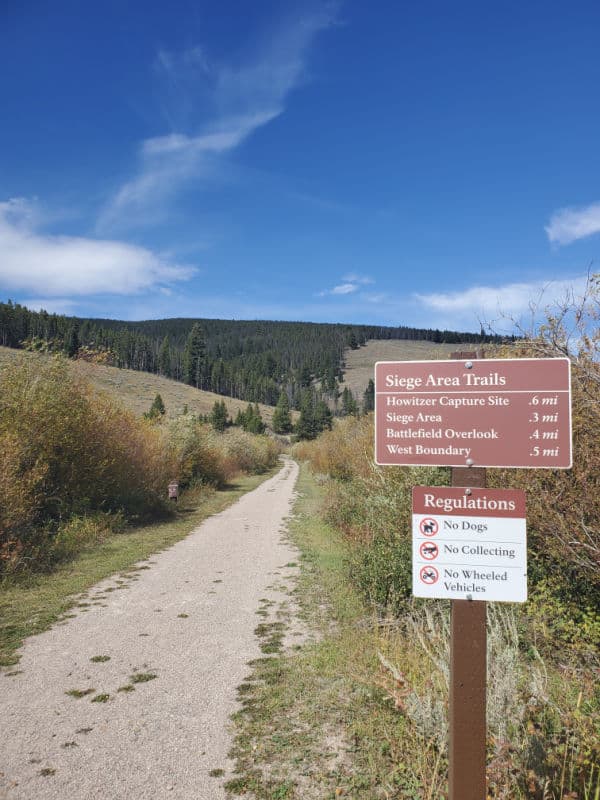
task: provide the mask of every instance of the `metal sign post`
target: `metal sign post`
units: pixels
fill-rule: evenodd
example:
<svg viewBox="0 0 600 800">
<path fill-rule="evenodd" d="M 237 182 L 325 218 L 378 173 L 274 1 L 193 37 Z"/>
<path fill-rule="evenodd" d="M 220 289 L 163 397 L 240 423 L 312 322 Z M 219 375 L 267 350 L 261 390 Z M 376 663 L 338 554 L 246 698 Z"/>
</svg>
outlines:
<svg viewBox="0 0 600 800">
<path fill-rule="evenodd" d="M 483 800 L 486 796 L 486 702 L 487 648 L 486 603 L 482 601 L 452 600 L 451 619 L 449 721 L 449 800 Z M 486 469 L 452 468 L 452 486 L 486 488 Z"/>
<path fill-rule="evenodd" d="M 449 691 L 449 800 L 483 800 L 486 796 L 486 753 L 487 731 L 486 704 L 487 676 L 487 607 L 485 602 L 475 602 L 468 600 L 451 600 L 450 684 Z M 451 486 L 485 488 L 487 479 L 485 468 L 454 467 L 451 471 Z M 463 359 L 463 352 L 453 352 L 450 358 Z"/>
</svg>

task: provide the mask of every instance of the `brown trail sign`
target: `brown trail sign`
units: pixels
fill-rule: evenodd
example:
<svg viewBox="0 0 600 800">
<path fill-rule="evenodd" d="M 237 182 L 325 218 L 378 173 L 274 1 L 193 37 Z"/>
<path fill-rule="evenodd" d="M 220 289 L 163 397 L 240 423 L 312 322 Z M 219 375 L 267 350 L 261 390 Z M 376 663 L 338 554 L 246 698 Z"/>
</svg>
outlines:
<svg viewBox="0 0 600 800">
<path fill-rule="evenodd" d="M 428 466 L 453 466 L 451 485 L 469 494 L 486 487 L 486 467 L 571 468 L 572 461 L 570 366 L 569 359 L 476 359 L 474 353 L 452 353 L 452 361 L 402 362 L 378 362 L 375 366 L 375 462 L 381 465 Z M 449 711 L 449 800 L 484 800 L 486 796 L 486 605 L 473 594 L 471 599 L 452 599 Z M 414 523 L 418 538 L 416 556 L 420 562 L 413 569 L 413 578 L 425 593 L 435 596 L 443 579 L 440 545 L 432 546 L 440 529 L 440 518 L 433 509 L 420 508 L 421 516 Z M 525 600 L 527 587 L 522 584 L 502 599 Z M 504 576 L 490 572 L 484 565 L 492 583 Z"/>
<path fill-rule="evenodd" d="M 566 358 L 554 359 L 514 359 L 405 362 L 378 362 L 375 366 L 375 413 L 376 435 L 375 460 L 378 465 L 416 465 L 539 468 L 571 468 L 570 360 Z"/>
</svg>

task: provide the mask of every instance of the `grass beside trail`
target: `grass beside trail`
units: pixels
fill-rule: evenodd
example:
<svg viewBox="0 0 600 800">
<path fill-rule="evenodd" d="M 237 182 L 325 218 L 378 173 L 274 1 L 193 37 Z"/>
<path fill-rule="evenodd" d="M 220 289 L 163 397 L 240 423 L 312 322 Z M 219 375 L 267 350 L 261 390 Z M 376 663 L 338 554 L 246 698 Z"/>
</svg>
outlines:
<svg viewBox="0 0 600 800">
<path fill-rule="evenodd" d="M 324 523 L 318 514 L 323 493 L 304 467 L 298 485 L 299 497 L 290 526 L 291 540 L 300 548 L 302 567 L 295 594 L 309 631 L 309 641 L 286 652 L 266 650 L 269 655 L 250 663 L 251 672 L 238 690 L 242 710 L 235 715 L 236 736 L 232 755 L 236 763 L 235 776 L 225 785 L 233 797 L 250 793 L 258 800 L 325 800 L 342 797 L 366 800 L 377 798 L 423 798 L 423 787 L 429 784 L 429 771 L 438 769 L 423 743 L 417 740 L 406 718 L 395 710 L 387 692 L 377 686 L 382 672 L 377 657 L 376 629 L 349 583 L 345 558 L 346 548 L 339 534 Z M 399 752 L 399 742 L 411 752 Z"/>
<path fill-rule="evenodd" d="M 50 574 L 33 575 L 0 583 L 0 667 L 12 665 L 18 662 L 17 650 L 26 637 L 44 631 L 80 602 L 79 595 L 101 580 L 123 570 L 128 570 L 138 562 L 169 547 L 189 534 L 193 528 L 208 517 L 223 510 L 274 474 L 276 469 L 265 474 L 239 477 L 224 490 L 214 491 L 203 488 L 199 491 L 189 491 L 181 497 L 175 516 L 172 520 L 142 527 L 131 528 L 122 533 L 113 534 L 101 544 L 80 554 L 73 560 L 60 566 Z"/>
<path fill-rule="evenodd" d="M 308 631 L 308 640 L 294 645 L 293 624 L 285 634 L 291 612 L 266 601 L 256 613 L 263 619 L 256 630 L 264 656 L 248 664 L 251 671 L 237 690 L 241 709 L 235 716 L 234 773 L 226 786 L 232 796 L 249 795 L 255 800 L 437 800 L 447 797 L 447 717 L 448 609 L 445 601 L 409 600 L 399 616 L 376 619 L 367 611 L 353 588 L 348 541 L 319 516 L 325 493 L 306 468 L 302 469 L 289 537 L 300 549 L 302 569 L 294 592 Z M 549 650 L 540 626 L 548 612 L 531 603 L 529 609 L 498 604 L 488 605 L 488 750 L 487 769 L 489 797 L 515 800 L 573 798 L 600 800 L 599 735 L 597 661 L 589 646 L 593 639 L 591 628 L 585 652 L 570 654 L 563 641 L 555 657 L 541 657 L 539 647 Z M 530 635 L 536 613 L 539 617 L 537 639 Z"/>
</svg>

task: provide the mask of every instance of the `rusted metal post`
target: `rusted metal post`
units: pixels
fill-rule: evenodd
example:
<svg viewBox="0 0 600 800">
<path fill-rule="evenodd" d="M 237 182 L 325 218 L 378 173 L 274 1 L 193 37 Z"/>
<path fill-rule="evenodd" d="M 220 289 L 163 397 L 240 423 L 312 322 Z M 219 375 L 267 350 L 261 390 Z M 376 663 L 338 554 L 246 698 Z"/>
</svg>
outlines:
<svg viewBox="0 0 600 800">
<path fill-rule="evenodd" d="M 486 800 L 486 738 L 487 734 L 486 711 L 487 648 L 486 603 L 482 601 L 454 600 L 452 604 L 451 619 L 450 684 L 449 705 L 449 800 Z M 479 468 L 461 468 L 452 468 L 452 486 L 485 488 L 486 484 L 486 470 Z M 452 353 L 451 358 L 474 358 L 474 353 Z"/>
</svg>

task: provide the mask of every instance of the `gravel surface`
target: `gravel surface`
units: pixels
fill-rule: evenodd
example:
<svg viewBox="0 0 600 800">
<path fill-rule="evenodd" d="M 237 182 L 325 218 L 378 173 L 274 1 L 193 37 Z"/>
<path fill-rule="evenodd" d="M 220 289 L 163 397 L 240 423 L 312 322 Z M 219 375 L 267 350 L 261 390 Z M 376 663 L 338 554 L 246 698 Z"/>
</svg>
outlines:
<svg viewBox="0 0 600 800">
<path fill-rule="evenodd" d="M 293 500 L 298 466 L 288 459 L 280 472 L 225 511 L 208 519 L 183 541 L 150 559 L 133 579 L 116 576 L 92 587 L 75 617 L 25 642 L 17 676 L 0 675 L 0 798 L 10 800 L 85 800 L 96 797 L 105 800 L 161 800 L 167 798 L 218 800 L 225 797 L 224 778 L 211 776 L 211 770 L 228 770 L 228 718 L 237 707 L 235 690 L 249 671 L 246 662 L 261 655 L 254 629 L 261 620 L 256 614 L 261 598 L 279 599 L 275 585 L 293 572 L 285 565 L 299 556 L 283 539 Z M 65 692 L 94 690 L 78 698 Z M 134 690 L 118 691 L 129 684 Z"/>
</svg>

